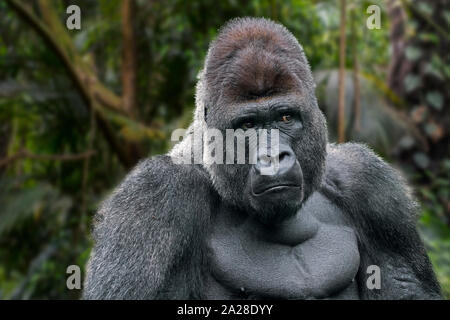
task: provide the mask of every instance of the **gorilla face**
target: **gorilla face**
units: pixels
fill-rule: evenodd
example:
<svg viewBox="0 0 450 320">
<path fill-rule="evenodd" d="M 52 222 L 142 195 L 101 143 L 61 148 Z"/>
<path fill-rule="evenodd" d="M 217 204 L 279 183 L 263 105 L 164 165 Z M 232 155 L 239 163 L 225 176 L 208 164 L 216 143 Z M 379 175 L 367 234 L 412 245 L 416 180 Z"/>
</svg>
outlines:
<svg viewBox="0 0 450 320">
<path fill-rule="evenodd" d="M 246 150 L 256 150 L 246 154 L 246 164 L 213 164 L 207 166 L 216 189 L 226 202 L 251 215 L 266 224 L 277 223 L 296 213 L 303 203 L 321 183 L 326 153 L 327 134 L 325 120 L 317 105 L 312 77 L 308 64 L 298 43 L 292 35 L 282 26 L 270 21 L 252 24 L 251 19 L 233 21 L 222 30 L 208 52 L 203 81 L 205 92 L 204 101 L 207 127 L 219 129 L 226 137 L 226 129 L 241 129 L 245 132 L 252 130 L 258 135 L 261 129 L 266 129 L 268 134 L 268 148 L 261 149 L 251 142 L 251 134 L 247 137 Z M 270 141 L 272 129 L 278 130 L 277 152 L 272 152 Z M 234 31 L 242 29 L 241 22 L 249 29 L 245 32 Z M 266 169 L 275 169 L 272 174 L 263 174 Z M 224 153 L 231 151 L 224 146 Z"/>
<path fill-rule="evenodd" d="M 300 208 L 304 195 L 304 184 L 301 166 L 293 149 L 295 141 L 299 139 L 303 128 L 302 120 L 298 106 L 282 103 L 278 105 L 273 104 L 253 118 L 246 120 L 246 125 L 269 130 L 274 129 L 278 130 L 277 152 L 272 152 L 271 148 L 257 148 L 255 164 L 250 167 L 245 185 L 244 194 L 252 212 L 262 221 L 268 223 L 275 223 L 280 221 L 284 218 L 293 214 Z M 269 174 L 262 174 L 265 168 Z M 274 137 L 268 134 L 269 140 Z"/>
<path fill-rule="evenodd" d="M 324 119 L 319 109 L 297 94 L 286 94 L 242 103 L 227 107 L 234 110 L 229 116 L 219 115 L 212 111 L 208 116 L 208 126 L 221 130 L 225 138 L 226 129 L 241 130 L 245 133 L 252 130 L 258 137 L 252 141 L 260 141 L 260 129 L 267 129 L 267 148 L 259 148 L 257 144 L 252 145 L 250 136 L 245 140 L 246 160 L 245 164 L 236 164 L 236 159 L 233 164 L 214 164 L 209 167 L 215 185 L 222 197 L 242 210 L 254 216 L 263 223 L 277 223 L 296 213 L 306 199 L 320 184 L 325 156 L 326 130 Z M 278 130 L 278 140 L 271 144 L 273 129 Z M 229 152 L 225 146 L 224 153 Z M 271 151 L 274 146 L 276 152 Z M 252 155 L 254 159 L 250 161 Z"/>
</svg>

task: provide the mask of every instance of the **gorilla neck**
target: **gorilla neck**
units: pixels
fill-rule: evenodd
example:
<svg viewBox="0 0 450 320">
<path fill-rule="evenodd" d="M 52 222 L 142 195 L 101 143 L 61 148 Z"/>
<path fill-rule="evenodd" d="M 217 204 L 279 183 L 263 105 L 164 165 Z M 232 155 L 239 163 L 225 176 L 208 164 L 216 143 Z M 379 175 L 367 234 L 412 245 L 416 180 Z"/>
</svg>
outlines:
<svg viewBox="0 0 450 320">
<path fill-rule="evenodd" d="M 294 216 L 289 218 L 285 220 L 281 223 L 275 226 L 267 228 L 264 234 L 269 242 L 277 243 L 286 245 L 293 246 L 297 245 L 311 238 L 316 234 L 319 227 L 319 223 L 316 219 L 312 217 L 310 213 L 299 210 Z"/>
<path fill-rule="evenodd" d="M 292 246 L 297 245 L 311 238 L 316 234 L 319 227 L 318 221 L 307 211 L 299 209 L 297 213 L 284 220 L 280 223 L 268 225 L 261 222 L 256 218 L 245 213 L 230 207 L 220 209 L 220 214 L 217 215 L 215 225 L 220 226 L 218 229 L 231 227 L 237 229 L 241 232 L 264 242 Z"/>
</svg>

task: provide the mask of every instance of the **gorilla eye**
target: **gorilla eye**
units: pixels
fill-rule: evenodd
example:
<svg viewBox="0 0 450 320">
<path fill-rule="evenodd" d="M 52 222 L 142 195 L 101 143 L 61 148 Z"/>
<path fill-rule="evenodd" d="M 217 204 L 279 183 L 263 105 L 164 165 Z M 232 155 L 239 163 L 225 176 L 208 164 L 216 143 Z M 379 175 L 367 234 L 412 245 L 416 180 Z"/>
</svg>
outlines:
<svg viewBox="0 0 450 320">
<path fill-rule="evenodd" d="M 284 123 L 288 123 L 292 120 L 292 116 L 288 114 L 282 116 L 282 120 Z"/>
<path fill-rule="evenodd" d="M 251 122 L 248 121 L 244 123 L 243 122 L 242 127 L 245 131 L 246 130 L 254 127 L 254 124 Z"/>
</svg>

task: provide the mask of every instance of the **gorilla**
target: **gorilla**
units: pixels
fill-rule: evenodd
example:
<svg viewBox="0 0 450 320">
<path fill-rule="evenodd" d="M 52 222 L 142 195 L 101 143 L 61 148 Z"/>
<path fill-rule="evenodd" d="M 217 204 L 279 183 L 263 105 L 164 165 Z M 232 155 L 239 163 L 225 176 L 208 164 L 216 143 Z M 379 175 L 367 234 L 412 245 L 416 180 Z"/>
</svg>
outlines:
<svg viewBox="0 0 450 320">
<path fill-rule="evenodd" d="M 194 119 L 183 139 L 167 154 L 141 161 L 102 205 L 96 216 L 93 234 L 94 244 L 88 264 L 83 297 L 87 299 L 440 299 L 440 289 L 416 227 L 417 206 L 404 179 L 366 146 L 354 143 L 328 144 L 326 122 L 317 104 L 314 83 L 308 62 L 301 47 L 293 35 L 282 25 L 263 18 L 239 18 L 226 23 L 210 46 L 197 86 Z M 205 133 L 211 127 L 224 134 L 229 128 L 241 132 L 278 132 L 278 144 L 263 151 L 246 152 L 245 163 L 206 161 L 221 150 L 210 151 L 209 144 L 191 138 L 197 132 Z M 187 155 L 196 161 L 189 163 L 179 161 Z M 247 148 L 251 145 L 251 134 L 244 137 Z M 263 169 L 273 168 L 273 174 L 263 174 Z M 222 151 L 229 152 L 234 148 L 226 146 Z M 200 162 L 196 153 L 202 153 Z"/>
</svg>

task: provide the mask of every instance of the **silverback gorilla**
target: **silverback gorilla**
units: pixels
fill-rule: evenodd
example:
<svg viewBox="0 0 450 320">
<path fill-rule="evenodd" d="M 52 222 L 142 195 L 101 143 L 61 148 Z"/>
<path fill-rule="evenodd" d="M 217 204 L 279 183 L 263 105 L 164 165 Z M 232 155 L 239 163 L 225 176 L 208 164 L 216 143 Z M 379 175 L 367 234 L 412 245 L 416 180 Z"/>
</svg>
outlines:
<svg viewBox="0 0 450 320">
<path fill-rule="evenodd" d="M 416 205 L 404 181 L 399 174 L 364 145 L 352 143 L 328 144 L 326 122 L 317 104 L 311 71 L 301 46 L 290 32 L 281 25 L 265 19 L 243 18 L 233 20 L 220 30 L 218 37 L 210 46 L 197 86 L 195 115 L 184 139 L 175 146 L 169 154 L 142 161 L 103 204 L 97 215 L 93 234 L 95 243 L 88 265 L 84 293 L 85 299 L 420 299 L 440 299 L 440 289 L 416 227 Z M 228 129 L 277 129 L 279 133 L 278 154 L 256 153 L 254 163 L 235 164 L 206 162 L 183 164 L 176 161 L 183 153 L 208 152 L 202 143 L 192 143 L 186 138 L 196 130 L 202 132 L 212 127 L 224 133 Z M 380 281 L 378 288 L 368 285 L 372 265 L 379 267 Z M 261 170 L 277 163 L 278 167 L 273 175 L 262 175 Z"/>
</svg>

